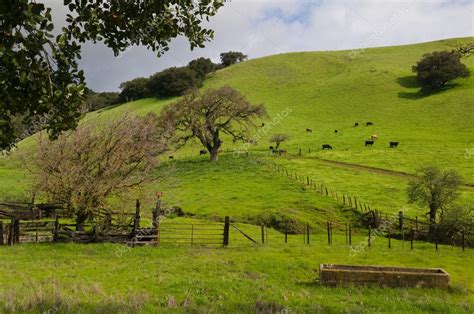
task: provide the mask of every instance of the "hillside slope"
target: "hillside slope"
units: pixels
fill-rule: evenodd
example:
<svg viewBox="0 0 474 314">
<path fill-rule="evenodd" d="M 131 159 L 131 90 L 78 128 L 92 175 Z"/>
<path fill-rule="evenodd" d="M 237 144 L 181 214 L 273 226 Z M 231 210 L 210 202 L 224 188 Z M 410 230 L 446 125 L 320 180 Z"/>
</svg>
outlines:
<svg viewBox="0 0 474 314">
<path fill-rule="evenodd" d="M 406 204 L 405 189 L 408 178 L 351 167 L 339 167 L 323 161 L 328 160 L 414 174 L 419 165 L 434 164 L 459 171 L 467 184 L 474 184 L 474 156 L 467 156 L 466 151 L 474 147 L 474 78 L 456 81 L 456 87 L 428 96 L 419 95 L 410 68 L 424 53 L 453 48 L 458 42 L 473 42 L 474 38 L 462 38 L 413 45 L 368 49 L 351 60 L 349 51 L 288 53 L 250 60 L 218 71 L 205 81 L 204 89 L 230 85 L 245 94 L 251 101 L 264 104 L 270 113 L 269 121 L 288 107 L 292 112 L 266 132 L 259 130 L 262 140 L 250 150 L 268 160 L 284 165 L 294 172 L 323 181 L 337 191 L 359 196 L 369 204 L 388 212 L 396 212 L 401 208 L 409 208 L 421 214 L 423 210 Z M 185 212 L 207 216 L 230 214 L 252 222 L 260 215 L 258 211 L 271 212 L 299 210 L 324 209 L 325 217 L 333 219 L 337 204 L 303 190 L 294 195 L 294 183 L 272 178 L 272 174 L 262 175 L 264 179 L 256 180 L 254 176 L 258 169 L 243 160 L 233 160 L 231 152 L 224 157 L 220 166 L 212 166 L 196 154 L 201 146 L 196 143 L 180 151 L 172 153 L 178 161 L 177 166 L 181 170 L 171 175 L 157 171 L 156 175 L 161 178 L 145 188 L 146 194 L 158 189 L 173 193 L 176 203 L 182 205 Z M 14 157 L 0 160 L 0 195 L 18 196 L 30 180 Z M 85 119 L 105 119 L 129 109 L 141 114 L 151 111 L 159 112 L 163 105 L 173 100 L 145 99 L 90 114 Z M 288 158 L 279 158 L 268 155 L 268 138 L 275 133 L 287 133 L 291 139 L 283 145 L 289 152 Z M 462 202 L 474 202 L 474 191 L 465 187 Z M 373 147 L 364 147 L 364 141 L 375 133 L 379 138 Z M 241 147 L 227 140 L 223 148 L 230 151 Z M 335 147 L 332 151 L 323 151 L 319 148 L 325 142 Z M 388 141 L 400 141 L 398 149 L 388 149 Z M 474 71 L 474 57 L 463 60 Z M 312 217 L 301 214 L 302 220 L 313 220 L 318 214 Z M 364 125 L 369 121 L 375 123 L 370 128 Z M 305 128 L 313 128 L 313 133 L 306 133 Z M 360 127 L 353 127 L 356 121 Z M 301 148 L 302 156 L 297 154 Z"/>
</svg>

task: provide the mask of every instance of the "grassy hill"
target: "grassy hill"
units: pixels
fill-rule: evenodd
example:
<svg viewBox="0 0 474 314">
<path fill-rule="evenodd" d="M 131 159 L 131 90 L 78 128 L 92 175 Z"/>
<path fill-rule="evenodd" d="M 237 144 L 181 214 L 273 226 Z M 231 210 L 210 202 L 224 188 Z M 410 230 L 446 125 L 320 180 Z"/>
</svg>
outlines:
<svg viewBox="0 0 474 314">
<path fill-rule="evenodd" d="M 451 48 L 460 42 L 473 41 L 471 37 L 404 46 L 368 49 L 351 60 L 348 51 L 288 53 L 255 59 L 218 71 L 205 81 L 204 89 L 229 85 L 244 93 L 251 101 L 264 104 L 270 113 L 269 121 L 288 107 L 292 113 L 266 132 L 258 130 L 262 137 L 260 143 L 250 148 L 251 152 L 267 160 L 284 165 L 296 173 L 313 178 L 339 192 L 357 196 L 372 207 L 393 213 L 402 208 L 413 211 L 413 215 L 423 214 L 424 210 L 406 204 L 405 190 L 409 177 L 420 165 L 431 164 L 459 171 L 467 184 L 474 184 L 473 158 L 465 158 L 466 149 L 474 148 L 474 130 L 471 125 L 474 120 L 474 78 L 459 80 L 453 88 L 428 96 L 421 95 L 414 83 L 411 67 L 424 53 Z M 233 158 L 232 151 L 241 147 L 227 140 L 222 147 L 230 153 L 222 155 L 220 164 L 212 165 L 197 154 L 201 146 L 196 143 L 173 154 L 177 160 L 175 167 L 179 170 L 172 175 L 163 175 L 158 168 L 155 175 L 161 178 L 146 188 L 143 198 L 158 189 L 173 193 L 173 203 L 182 206 L 185 212 L 207 216 L 230 214 L 251 222 L 267 212 L 320 209 L 324 212 L 332 212 L 338 204 L 306 190 L 301 186 L 283 179 L 242 158 Z M 8 159 L 0 158 L 0 195 L 4 198 L 19 198 L 28 185 L 29 177 L 14 156 Z M 142 114 L 152 111 L 159 112 L 163 105 L 173 100 L 144 99 L 90 114 L 84 119 L 107 119 L 128 109 Z M 282 146 L 290 152 L 287 158 L 270 157 L 268 153 L 268 138 L 275 133 L 287 133 L 291 139 Z M 463 186 L 462 202 L 474 202 L 474 187 Z M 373 134 L 380 136 L 373 147 L 365 147 L 363 142 Z M 321 151 L 320 145 L 327 142 L 335 148 L 331 151 Z M 400 141 L 398 149 L 388 149 L 388 141 Z M 470 69 L 474 70 L 474 57 L 463 60 Z M 27 139 L 22 146 L 34 145 L 33 139 Z M 373 122 L 375 126 L 365 127 L 367 121 Z M 313 133 L 306 133 L 305 128 L 313 128 Z M 310 220 L 321 216 L 317 212 Z M 352 126 L 359 121 L 360 127 Z M 309 218 L 301 215 L 302 221 Z M 302 155 L 297 155 L 301 147 Z"/>
<path fill-rule="evenodd" d="M 466 149 L 474 148 L 474 78 L 457 81 L 454 87 L 429 96 L 419 95 L 410 68 L 424 53 L 452 48 L 456 43 L 470 41 L 474 38 L 463 38 L 414 45 L 369 49 L 351 60 L 349 51 L 289 53 L 252 60 L 220 70 L 206 80 L 203 89 L 230 85 L 245 94 L 253 102 L 265 104 L 270 114 L 267 124 L 287 107 L 292 112 L 266 133 L 259 129 L 263 139 L 249 149 L 250 157 L 235 157 L 233 151 L 242 147 L 226 138 L 219 163 L 209 163 L 206 156 L 199 156 L 200 145 L 195 143 L 169 155 L 175 156 L 173 162 L 163 155 L 163 162 L 151 173 L 153 181 L 139 190 L 131 191 L 128 198 L 112 200 L 115 209 L 133 209 L 135 198 L 140 198 L 146 216 L 153 203 L 155 191 L 163 191 L 166 205 L 181 207 L 188 217 L 167 220 L 172 222 L 218 220 L 227 214 L 245 231 L 257 240 L 261 229 L 254 225 L 264 221 L 273 225 L 283 217 L 297 221 L 300 227 L 308 223 L 312 227 L 311 244 L 305 244 L 301 235 L 290 235 L 289 243 L 284 243 L 282 234 L 271 228 L 265 245 L 254 245 L 232 228 L 230 247 L 224 249 L 168 246 L 129 249 L 119 244 L 43 244 L 0 247 L 0 264 L 11 271 L 0 273 L 0 312 L 213 312 L 265 312 L 270 310 L 286 313 L 319 312 L 472 313 L 474 296 L 473 275 L 471 269 L 473 251 L 441 245 L 436 252 L 432 243 L 416 242 L 413 251 L 404 241 L 393 240 L 391 249 L 387 248 L 386 239 L 375 236 L 373 245 L 353 256 L 338 225 L 354 218 L 354 211 L 330 197 L 317 193 L 302 182 L 307 176 L 337 192 L 357 196 L 370 206 L 393 214 L 404 208 L 409 216 L 422 215 L 427 210 L 406 204 L 406 185 L 419 166 L 429 164 L 456 170 L 464 177 L 461 202 L 474 202 L 474 156 L 465 156 Z M 327 288 L 319 285 L 316 281 L 318 263 L 389 265 L 417 267 L 442 267 L 451 274 L 452 286 L 448 289 Z M 0 200 L 30 199 L 31 178 L 21 161 L 17 152 L 8 157 L 0 157 Z M 83 119 L 100 122 L 130 110 L 140 114 L 159 112 L 164 105 L 174 100 L 144 99 L 89 114 Z M 281 157 L 269 155 L 268 140 L 273 133 L 287 133 L 292 138 L 282 146 L 289 154 Z M 321 229 L 326 220 L 332 220 L 336 228 L 335 245 L 329 246 Z M 366 244 L 366 229 L 354 235 L 354 243 Z M 21 142 L 19 152 L 35 146 L 34 137 Z M 373 147 L 364 147 L 364 141 L 374 134 L 380 136 Z M 275 165 L 284 166 L 292 177 L 274 171 Z M 388 149 L 388 141 L 400 141 L 398 149 Z M 333 151 L 321 151 L 320 146 L 325 143 L 333 145 Z M 474 57 L 463 61 L 474 71 Z M 313 133 L 306 133 L 305 128 L 313 128 Z M 374 126 L 364 127 L 369 120 Z M 355 121 L 362 125 L 353 128 Z M 126 252 L 118 257 L 117 251 Z"/>
</svg>

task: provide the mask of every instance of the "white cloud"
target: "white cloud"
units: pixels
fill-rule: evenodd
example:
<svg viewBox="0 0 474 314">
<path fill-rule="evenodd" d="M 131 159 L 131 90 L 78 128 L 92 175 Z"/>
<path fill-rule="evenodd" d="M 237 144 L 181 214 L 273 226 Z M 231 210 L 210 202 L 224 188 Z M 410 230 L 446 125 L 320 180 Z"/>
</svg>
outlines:
<svg viewBox="0 0 474 314">
<path fill-rule="evenodd" d="M 258 1 L 234 0 L 226 4 L 211 21 L 210 25 L 215 31 L 215 38 L 202 49 L 191 52 L 186 39 L 180 38 L 173 41 L 169 52 L 159 59 L 153 52 L 141 47 L 135 47 L 131 49 L 120 58 L 114 58 L 112 52 L 102 45 L 89 45 L 85 47 L 81 65 L 85 70 L 90 87 L 96 90 L 116 90 L 121 82 L 139 76 L 147 76 L 167 67 L 184 65 L 194 58 L 202 56 L 209 57 L 217 62 L 220 52 L 232 50 L 243 51 L 251 58 L 285 52 L 316 50 L 334 50 L 358 48 L 367 46 L 382 46 L 415 43 L 446 38 L 473 36 L 474 32 L 473 25 L 474 5 L 472 1 L 412 0 L 399 1 L 387 0 L 368 0 L 364 1 L 342 0 L 290 0 Z M 48 2 L 56 9 L 63 4 Z"/>
</svg>

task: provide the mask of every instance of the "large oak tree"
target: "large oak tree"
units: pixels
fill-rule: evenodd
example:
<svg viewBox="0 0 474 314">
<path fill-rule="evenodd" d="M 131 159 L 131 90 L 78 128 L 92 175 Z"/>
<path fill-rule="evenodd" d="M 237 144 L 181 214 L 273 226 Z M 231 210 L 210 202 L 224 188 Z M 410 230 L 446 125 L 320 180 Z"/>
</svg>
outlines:
<svg viewBox="0 0 474 314">
<path fill-rule="evenodd" d="M 160 125 L 170 130 L 174 130 L 173 137 L 178 145 L 182 145 L 193 139 L 198 139 L 203 146 L 207 149 L 210 154 L 210 161 L 218 161 L 218 153 L 223 143 L 222 134 L 226 134 L 232 138 L 234 142 L 239 141 L 245 141 L 248 139 L 249 131 L 256 126 L 256 119 L 266 115 L 266 111 L 263 105 L 254 105 L 249 102 L 244 95 L 230 87 L 226 86 L 218 89 L 211 89 L 201 96 L 195 93 L 189 94 L 178 101 L 164 108 L 160 117 Z"/>
<path fill-rule="evenodd" d="M 181 36 L 188 37 L 191 48 L 200 47 L 213 36 L 213 31 L 202 26 L 202 22 L 208 20 L 223 4 L 222 0 L 183 1 L 179 0 L 144 1 L 112 0 L 85 1 L 81 0 L 64 0 L 63 4 L 68 7 L 70 13 L 66 17 L 66 26 L 53 33 L 52 12 L 45 4 L 27 0 L 1 0 L 0 6 L 0 150 L 13 148 L 17 136 L 13 121 L 19 119 L 26 128 L 35 120 L 54 109 L 55 113 L 42 126 L 54 137 L 62 131 L 75 127 L 80 116 L 80 109 L 85 86 L 85 78 L 77 63 L 81 55 L 81 44 L 88 41 L 94 42 L 102 42 L 117 55 L 133 45 L 143 45 L 157 52 L 158 56 L 169 49 L 168 45 L 171 39 Z"/>
</svg>

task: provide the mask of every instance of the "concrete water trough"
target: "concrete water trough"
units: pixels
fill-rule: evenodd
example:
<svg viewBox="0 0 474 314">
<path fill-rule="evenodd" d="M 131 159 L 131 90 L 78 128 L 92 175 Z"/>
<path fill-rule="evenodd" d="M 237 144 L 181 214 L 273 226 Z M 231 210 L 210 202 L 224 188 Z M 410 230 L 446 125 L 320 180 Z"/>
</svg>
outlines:
<svg viewBox="0 0 474 314">
<path fill-rule="evenodd" d="M 395 267 L 373 266 L 355 266 L 347 265 L 321 264 L 320 269 L 319 280 L 320 284 L 327 286 L 352 285 L 376 285 L 390 287 L 417 287 L 440 288 L 445 288 L 449 286 L 450 280 L 449 274 L 441 268 L 415 268 Z"/>
</svg>

